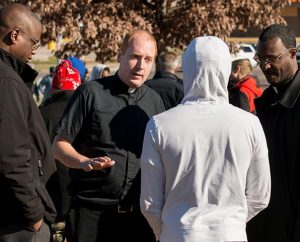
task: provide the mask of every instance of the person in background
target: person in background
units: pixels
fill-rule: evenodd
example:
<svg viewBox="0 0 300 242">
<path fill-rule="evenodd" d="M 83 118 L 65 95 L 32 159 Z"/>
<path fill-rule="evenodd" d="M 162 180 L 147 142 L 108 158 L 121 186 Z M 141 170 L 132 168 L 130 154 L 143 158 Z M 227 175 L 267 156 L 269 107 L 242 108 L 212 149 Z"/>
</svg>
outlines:
<svg viewBox="0 0 300 242">
<path fill-rule="evenodd" d="M 140 202 L 141 210 L 151 226 L 159 242 L 247 241 L 245 224 L 268 205 L 270 194 L 270 175 L 267 144 L 261 124 L 256 116 L 244 111 L 229 104 L 227 88 L 231 67 L 231 58 L 228 46 L 219 38 L 212 36 L 196 37 L 188 46 L 183 56 L 183 73 L 184 97 L 180 105 L 161 114 L 155 116 L 148 122 L 145 133 L 141 161 L 141 191 Z"/>
<path fill-rule="evenodd" d="M 118 55 L 119 69 L 115 75 L 84 83 L 74 93 L 56 130 L 56 136 L 53 143 L 53 151 L 57 159 L 70 168 L 71 181 L 69 187 L 71 199 L 70 209 L 66 221 L 67 242 L 117 242 L 122 241 L 141 242 L 154 242 L 155 238 L 151 229 L 139 210 L 140 180 L 140 158 L 145 127 L 149 119 L 154 115 L 164 111 L 164 105 L 158 94 L 147 86 L 143 84 L 149 75 L 156 57 L 157 49 L 156 42 L 152 34 L 143 30 L 134 30 L 125 36 Z"/>
<path fill-rule="evenodd" d="M 52 81 L 55 68 L 56 67 L 52 66 L 50 67 L 49 68 L 49 74 L 48 74 L 43 77 L 39 83 L 34 85 L 33 89 L 34 95 L 35 93 L 37 103 L 41 103 L 41 100 L 45 100 L 51 93 L 52 87 Z M 42 97 L 40 97 L 40 94 L 42 94 Z"/>
<path fill-rule="evenodd" d="M 74 68 L 69 60 L 62 60 L 60 64 L 57 66 L 53 76 L 52 88 L 51 93 L 49 96 L 39 107 L 45 123 L 51 142 L 53 142 L 55 135 L 54 130 L 62 116 L 66 106 L 74 92 L 81 83 L 80 75 L 77 69 Z M 48 186 L 48 190 L 57 210 L 57 215 L 55 223 L 51 225 L 53 236 L 56 241 L 64 241 L 65 237 L 65 217 L 69 208 L 69 202 L 70 198 L 67 191 L 67 185 L 69 182 L 69 172 L 67 167 L 60 162 L 56 160 L 57 171 L 53 180 L 52 178 L 52 183 Z"/>
<path fill-rule="evenodd" d="M 293 242 L 300 241 L 300 175 L 299 177 L 300 164 L 299 160 L 300 154 L 300 100 L 299 96 L 300 90 L 300 75 L 296 57 L 296 41 L 295 34 L 286 26 L 278 24 L 274 24 L 265 28 L 259 36 L 255 58 L 264 74 L 270 86 L 264 92 L 261 97 L 256 99 L 255 103 L 257 114 L 263 126 L 266 137 L 269 150 L 269 155 L 271 174 L 271 197 L 269 207 L 252 220 L 248 225 L 248 242 L 264 242 L 268 241 L 277 242 Z"/>
<path fill-rule="evenodd" d="M 254 77 L 251 75 L 252 71 L 252 67 L 249 59 L 239 59 L 232 62 L 232 69 L 228 86 L 229 96 L 229 102 L 234 105 L 246 111 L 256 114 L 254 100 L 255 98 L 260 97 L 263 92 L 263 89 L 257 86 L 257 83 Z"/>
<path fill-rule="evenodd" d="M 110 68 L 107 66 L 103 64 L 99 64 L 95 65 L 92 69 L 91 76 L 90 74 L 88 81 L 93 80 L 105 77 L 110 76 Z"/>
<path fill-rule="evenodd" d="M 160 54 L 158 58 L 158 63 L 157 68 L 158 70 L 152 79 L 147 81 L 146 84 L 153 89 L 160 95 L 163 100 L 166 110 L 174 107 L 178 105 L 181 101 L 183 97 L 183 87 L 182 80 L 176 76 L 176 72 L 178 71 L 179 67 L 179 58 L 177 54 L 173 52 L 168 51 Z"/>
<path fill-rule="evenodd" d="M 49 138 L 42 117 L 26 83 L 33 83 L 38 73 L 28 65 L 40 45 L 40 39 L 42 32 L 42 26 L 40 20 L 30 9 L 23 5 L 15 3 L 0 8 L 0 138 L 0 190 L 2 195 L 0 201 L 0 242 L 7 242 L 15 241 L 22 242 L 34 241 L 45 242 L 50 242 L 50 233 L 48 224 L 54 221 L 56 214 L 54 205 L 46 189 L 45 185 L 56 169 Z"/>
</svg>

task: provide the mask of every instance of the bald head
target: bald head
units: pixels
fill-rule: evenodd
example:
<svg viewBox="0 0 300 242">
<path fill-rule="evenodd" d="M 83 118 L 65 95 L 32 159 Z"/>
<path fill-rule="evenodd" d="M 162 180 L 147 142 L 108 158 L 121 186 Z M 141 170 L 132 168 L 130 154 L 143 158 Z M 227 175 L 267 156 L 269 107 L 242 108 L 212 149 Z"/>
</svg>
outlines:
<svg viewBox="0 0 300 242">
<path fill-rule="evenodd" d="M 21 4 L 14 3 L 5 6 L 0 9 L 0 48 L 13 55 L 22 61 L 27 62 L 31 60 L 33 55 L 35 54 L 38 47 L 42 31 L 42 26 L 40 21 L 36 15 L 27 7 Z"/>
<path fill-rule="evenodd" d="M 126 34 L 126 36 L 124 38 L 120 48 L 120 53 L 125 53 L 126 50 L 129 44 L 134 38 L 135 36 L 140 34 L 144 34 L 148 37 L 147 39 L 151 40 L 155 45 L 155 49 L 156 51 L 155 56 L 157 52 L 157 44 L 155 39 L 153 35 L 149 32 L 145 30 L 140 29 L 136 29 Z"/>
<path fill-rule="evenodd" d="M 35 24 L 41 24 L 39 20 L 35 14 L 27 7 L 24 5 L 15 3 L 13 4 L 7 5 L 0 9 L 0 33 L 2 37 L 5 34 L 7 30 L 17 27 L 24 29 L 28 28 L 28 25 Z"/>
</svg>

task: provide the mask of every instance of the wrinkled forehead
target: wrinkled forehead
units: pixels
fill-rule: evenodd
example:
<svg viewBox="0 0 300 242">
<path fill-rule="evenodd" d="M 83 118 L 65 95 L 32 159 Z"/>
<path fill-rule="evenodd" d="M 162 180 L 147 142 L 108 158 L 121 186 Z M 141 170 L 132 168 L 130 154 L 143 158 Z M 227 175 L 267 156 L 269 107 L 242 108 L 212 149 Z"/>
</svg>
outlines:
<svg viewBox="0 0 300 242">
<path fill-rule="evenodd" d="M 256 53 L 261 56 L 275 55 L 279 55 L 280 54 L 287 49 L 280 38 L 277 37 L 275 38 L 264 41 L 260 41 L 260 39 L 257 43 L 256 49 Z"/>
</svg>

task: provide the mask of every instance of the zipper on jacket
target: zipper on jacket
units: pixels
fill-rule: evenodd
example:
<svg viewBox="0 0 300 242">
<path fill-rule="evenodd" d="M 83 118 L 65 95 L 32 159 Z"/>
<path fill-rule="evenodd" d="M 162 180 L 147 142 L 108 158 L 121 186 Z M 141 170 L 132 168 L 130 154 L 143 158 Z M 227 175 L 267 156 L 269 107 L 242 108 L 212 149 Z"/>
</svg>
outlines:
<svg viewBox="0 0 300 242">
<path fill-rule="evenodd" d="M 41 160 L 38 160 L 38 165 L 39 175 L 42 176 L 43 176 L 42 165 L 42 164 Z"/>
</svg>

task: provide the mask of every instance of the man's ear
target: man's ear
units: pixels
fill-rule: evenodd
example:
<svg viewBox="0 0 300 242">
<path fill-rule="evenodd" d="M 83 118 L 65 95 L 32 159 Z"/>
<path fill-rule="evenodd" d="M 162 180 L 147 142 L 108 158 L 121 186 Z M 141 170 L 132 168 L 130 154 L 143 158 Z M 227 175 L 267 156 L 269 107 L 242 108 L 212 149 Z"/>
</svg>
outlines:
<svg viewBox="0 0 300 242">
<path fill-rule="evenodd" d="M 290 49 L 291 57 L 294 58 L 295 57 L 296 59 L 296 55 L 297 51 L 296 48 L 292 48 Z"/>
<path fill-rule="evenodd" d="M 10 40 L 14 45 L 18 40 L 20 31 L 16 29 L 15 29 L 11 31 L 9 37 L 10 35 Z"/>
</svg>

